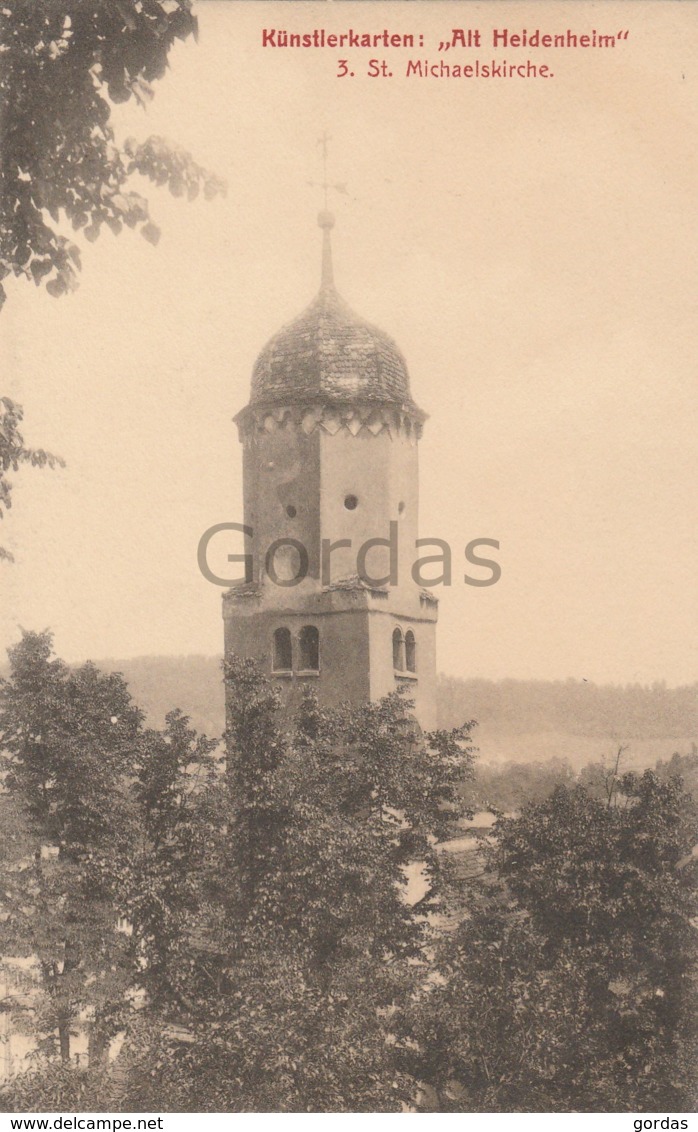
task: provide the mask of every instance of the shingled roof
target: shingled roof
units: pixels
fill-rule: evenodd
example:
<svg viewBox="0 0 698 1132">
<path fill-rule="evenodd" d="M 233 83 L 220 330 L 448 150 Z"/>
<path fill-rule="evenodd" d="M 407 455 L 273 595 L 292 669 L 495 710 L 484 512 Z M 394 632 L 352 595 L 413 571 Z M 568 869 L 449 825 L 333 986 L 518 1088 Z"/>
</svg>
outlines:
<svg viewBox="0 0 698 1132">
<path fill-rule="evenodd" d="M 280 330 L 261 351 L 253 370 L 250 404 L 276 404 L 319 397 L 333 401 L 374 401 L 412 407 L 407 364 L 395 342 L 381 330 L 357 316 L 335 290 L 333 279 L 329 235 L 333 220 L 330 214 L 321 213 L 320 225 L 324 230 L 322 284 L 318 296 L 297 319 Z"/>
<path fill-rule="evenodd" d="M 276 334 L 262 351 L 255 364 L 252 379 L 251 403 L 271 403 L 321 395 L 333 400 L 374 400 L 384 402 L 410 403 L 409 377 L 405 361 L 397 346 L 387 334 L 359 318 L 333 289 L 322 289 L 316 299 L 299 318 Z"/>
</svg>

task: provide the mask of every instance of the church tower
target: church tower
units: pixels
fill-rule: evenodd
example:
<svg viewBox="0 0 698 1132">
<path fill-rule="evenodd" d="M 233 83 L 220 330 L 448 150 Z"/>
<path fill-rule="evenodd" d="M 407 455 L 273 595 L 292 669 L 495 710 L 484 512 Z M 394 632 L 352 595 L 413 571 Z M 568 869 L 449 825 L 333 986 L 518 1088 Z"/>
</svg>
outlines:
<svg viewBox="0 0 698 1132">
<path fill-rule="evenodd" d="M 307 310 L 268 341 L 253 367 L 250 402 L 235 418 L 242 444 L 247 577 L 224 594 L 225 653 L 255 657 L 282 689 L 290 710 L 300 700 L 303 685 L 313 685 L 323 706 L 379 699 L 403 684 L 415 705 L 415 715 L 426 731 L 435 724 L 435 627 L 438 601 L 412 578 L 412 568 L 418 557 L 418 443 L 426 415 L 412 401 L 406 362 L 390 336 L 355 315 L 335 290 L 330 239 L 334 218 L 326 210 L 318 216 L 323 240 L 320 291 Z"/>
</svg>

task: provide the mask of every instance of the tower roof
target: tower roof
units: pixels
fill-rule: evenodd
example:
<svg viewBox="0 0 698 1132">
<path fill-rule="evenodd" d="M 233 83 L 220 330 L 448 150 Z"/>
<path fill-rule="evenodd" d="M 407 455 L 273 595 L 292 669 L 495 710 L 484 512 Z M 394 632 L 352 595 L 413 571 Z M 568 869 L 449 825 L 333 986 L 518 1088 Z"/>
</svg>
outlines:
<svg viewBox="0 0 698 1132">
<path fill-rule="evenodd" d="M 267 344 L 258 357 L 253 370 L 250 404 L 275 404 L 317 398 L 339 402 L 368 401 L 399 404 L 407 408 L 414 407 L 410 393 L 408 370 L 404 357 L 395 343 L 386 333 L 357 316 L 336 291 L 333 278 L 330 233 L 335 220 L 327 211 L 320 213 L 319 223 L 323 231 L 322 275 L 320 291 L 314 300 L 298 318 L 281 329 Z"/>
</svg>

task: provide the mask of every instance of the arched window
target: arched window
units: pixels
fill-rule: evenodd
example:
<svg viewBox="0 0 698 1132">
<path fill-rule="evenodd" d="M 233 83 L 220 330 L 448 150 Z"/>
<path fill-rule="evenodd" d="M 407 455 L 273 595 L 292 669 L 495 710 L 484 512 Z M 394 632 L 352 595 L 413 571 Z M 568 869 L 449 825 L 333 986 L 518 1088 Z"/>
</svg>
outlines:
<svg viewBox="0 0 698 1132">
<path fill-rule="evenodd" d="M 278 628 L 274 631 L 273 640 L 273 671 L 280 672 L 292 670 L 292 651 L 291 634 L 289 628 Z"/>
<path fill-rule="evenodd" d="M 301 630 L 299 638 L 300 652 L 300 670 L 305 671 L 319 671 L 319 631 L 315 626 L 309 625 L 305 625 Z"/>
<path fill-rule="evenodd" d="M 393 633 L 392 638 L 393 660 L 393 668 L 397 671 L 404 671 L 404 645 L 402 633 L 400 629 L 396 628 Z"/>
<path fill-rule="evenodd" d="M 405 658 L 406 670 L 412 673 L 416 673 L 416 642 L 414 634 L 412 630 L 408 630 L 405 635 Z"/>
</svg>

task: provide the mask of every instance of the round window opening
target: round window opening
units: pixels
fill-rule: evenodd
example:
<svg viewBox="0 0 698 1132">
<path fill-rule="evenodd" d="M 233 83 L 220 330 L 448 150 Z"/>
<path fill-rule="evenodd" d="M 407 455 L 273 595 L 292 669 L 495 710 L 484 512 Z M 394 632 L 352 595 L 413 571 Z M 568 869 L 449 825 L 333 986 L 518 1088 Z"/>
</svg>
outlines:
<svg viewBox="0 0 698 1132">
<path fill-rule="evenodd" d="M 297 508 L 293 505 L 290 504 L 285 508 L 287 516 L 291 518 L 295 518 L 297 514 Z"/>
<path fill-rule="evenodd" d="M 357 496 L 353 494 L 350 494 L 345 497 L 344 505 L 347 510 L 353 510 L 357 508 L 358 504 L 358 500 Z"/>
</svg>

